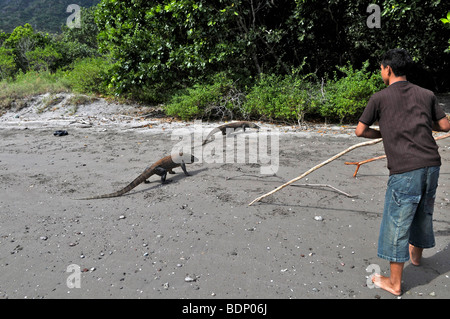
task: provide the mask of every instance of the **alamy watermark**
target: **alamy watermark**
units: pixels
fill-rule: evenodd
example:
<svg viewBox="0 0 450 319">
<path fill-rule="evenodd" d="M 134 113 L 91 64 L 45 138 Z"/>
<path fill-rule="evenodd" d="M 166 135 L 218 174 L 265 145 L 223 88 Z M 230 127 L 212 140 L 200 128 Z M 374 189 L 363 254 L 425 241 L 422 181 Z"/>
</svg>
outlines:
<svg viewBox="0 0 450 319">
<path fill-rule="evenodd" d="M 75 264 L 72 264 L 67 267 L 66 272 L 73 273 L 68 276 L 66 280 L 66 284 L 69 289 L 77 288 L 81 288 L 81 270 L 80 266 Z"/>
<path fill-rule="evenodd" d="M 381 28 L 381 10 L 379 5 L 374 4 L 370 4 L 367 8 L 366 13 L 371 13 L 367 19 L 366 24 L 368 28 Z"/>
<path fill-rule="evenodd" d="M 366 268 L 366 272 L 371 273 L 371 275 L 367 276 L 366 284 L 369 289 L 378 288 L 380 288 L 379 285 L 375 285 L 380 281 L 379 277 L 381 270 L 379 265 L 377 264 L 371 264 Z"/>
<path fill-rule="evenodd" d="M 81 9 L 79 5 L 75 4 L 71 4 L 67 7 L 66 11 L 67 13 L 71 13 L 71 14 L 67 19 L 66 24 L 69 29 L 77 28 L 81 28 Z"/>
<path fill-rule="evenodd" d="M 203 145 L 206 129 L 205 131 L 201 121 L 195 121 L 194 125 L 189 127 L 176 129 L 172 132 L 171 140 L 178 142 L 173 146 L 171 154 L 175 155 L 180 153 L 192 155 L 197 158 L 199 163 L 216 164 L 260 164 L 260 173 L 266 175 L 272 175 L 277 173 L 279 166 L 279 131 L 275 128 L 270 129 L 262 128 L 257 131 L 253 129 L 242 135 L 240 129 L 227 128 L 224 137 L 219 132 L 213 136 L 214 140 L 209 141 Z"/>
</svg>

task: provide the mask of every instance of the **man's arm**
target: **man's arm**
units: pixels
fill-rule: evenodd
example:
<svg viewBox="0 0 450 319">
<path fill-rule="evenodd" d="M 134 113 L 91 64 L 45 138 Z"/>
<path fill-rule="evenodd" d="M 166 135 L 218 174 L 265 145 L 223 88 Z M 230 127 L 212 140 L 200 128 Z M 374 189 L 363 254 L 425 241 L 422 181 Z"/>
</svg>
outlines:
<svg viewBox="0 0 450 319">
<path fill-rule="evenodd" d="M 450 124 L 448 119 L 446 118 L 448 117 L 445 117 L 440 120 L 436 122 L 433 123 L 433 130 L 435 131 L 446 132 L 450 131 Z"/>
<path fill-rule="evenodd" d="M 371 139 L 381 138 L 382 137 L 380 131 L 370 128 L 369 126 L 361 122 L 359 122 L 355 130 L 355 132 L 356 136 L 361 137 L 363 137 Z"/>
</svg>

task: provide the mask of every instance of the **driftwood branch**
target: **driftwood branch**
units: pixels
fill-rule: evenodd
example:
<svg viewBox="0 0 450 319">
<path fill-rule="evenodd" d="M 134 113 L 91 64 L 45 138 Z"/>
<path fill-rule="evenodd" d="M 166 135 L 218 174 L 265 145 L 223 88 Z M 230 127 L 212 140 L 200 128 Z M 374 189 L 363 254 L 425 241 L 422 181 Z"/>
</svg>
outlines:
<svg viewBox="0 0 450 319">
<path fill-rule="evenodd" d="M 252 201 L 249 205 L 250 206 L 264 198 L 269 196 L 280 190 L 301 179 L 318 169 L 326 165 L 340 157 L 353 150 L 360 147 L 372 145 L 376 144 L 382 141 L 381 137 L 380 139 L 375 139 L 370 141 L 361 143 L 354 145 L 339 153 L 327 160 L 315 166 L 306 172 L 301 175 L 282 185 L 268 193 L 259 197 Z"/>
<path fill-rule="evenodd" d="M 330 188 L 339 193 L 347 197 L 352 198 L 356 197 L 355 195 L 351 195 L 331 185 L 325 184 L 295 184 L 289 186 L 296 187 L 321 187 L 325 188 L 326 187 Z"/>
<path fill-rule="evenodd" d="M 382 155 L 384 156 L 381 156 L 358 162 L 345 162 L 346 165 L 356 165 L 356 167 L 353 177 L 357 177 L 356 176 L 361 165 L 377 160 L 386 158 L 386 155 Z M 435 140 L 439 140 L 444 139 L 450 137 L 450 132 L 449 134 L 443 135 L 435 138 Z"/>
<path fill-rule="evenodd" d="M 330 188 L 339 193 L 347 197 L 351 198 L 356 197 L 355 195 L 351 195 L 331 185 L 327 184 L 293 184 L 289 186 L 296 187 L 320 187 L 324 188 L 326 187 Z M 260 178 L 260 176 L 248 174 L 243 174 L 241 175 L 240 175 L 232 177 L 227 177 L 226 180 L 230 180 L 238 177 L 249 176 Z M 274 174 L 274 175 L 267 177 L 273 177 L 282 178 L 278 176 Z"/>
<path fill-rule="evenodd" d="M 356 167 L 355 171 L 353 175 L 353 177 L 357 177 L 356 176 L 361 165 L 377 160 L 386 158 L 388 156 L 384 155 L 382 156 L 377 157 L 362 161 L 358 162 L 345 162 L 345 165 L 356 165 Z"/>
</svg>

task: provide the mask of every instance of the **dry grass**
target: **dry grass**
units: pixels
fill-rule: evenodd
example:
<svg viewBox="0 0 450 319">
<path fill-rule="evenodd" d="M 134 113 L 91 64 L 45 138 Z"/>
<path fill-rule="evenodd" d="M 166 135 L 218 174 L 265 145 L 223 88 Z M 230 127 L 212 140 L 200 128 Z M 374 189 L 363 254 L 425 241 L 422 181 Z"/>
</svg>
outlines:
<svg viewBox="0 0 450 319">
<path fill-rule="evenodd" d="M 64 80 L 64 76 L 58 76 L 57 74 L 29 72 L 29 73 L 18 75 L 15 81 L 8 81 L 4 80 L 0 82 L 0 113 L 12 109 L 19 110 L 27 105 L 24 100 L 32 96 L 48 93 L 53 94 L 70 91 L 69 86 Z"/>
</svg>

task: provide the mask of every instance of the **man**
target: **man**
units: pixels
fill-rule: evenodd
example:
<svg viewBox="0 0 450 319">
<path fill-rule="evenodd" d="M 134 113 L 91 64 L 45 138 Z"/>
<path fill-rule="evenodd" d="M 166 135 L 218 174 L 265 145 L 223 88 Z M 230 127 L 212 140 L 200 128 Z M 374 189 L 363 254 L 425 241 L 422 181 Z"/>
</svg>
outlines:
<svg viewBox="0 0 450 319">
<path fill-rule="evenodd" d="M 358 137 L 373 138 L 382 137 L 390 174 L 386 192 L 384 210 L 380 230 L 378 245 L 378 256 L 390 261 L 390 278 L 375 274 L 372 279 L 375 285 L 395 295 L 401 295 L 401 283 L 404 263 L 410 259 L 414 265 L 419 266 L 423 249 L 434 247 L 435 243 L 432 225 L 432 216 L 441 160 L 436 143 L 432 135 L 432 130 L 446 132 L 450 131 L 450 124 L 443 110 L 438 104 L 434 93 L 407 81 L 407 72 L 412 60 L 408 52 L 402 49 L 393 49 L 384 54 L 381 64 L 381 75 L 384 82 L 388 87 L 373 95 L 359 120 L 355 133 Z M 370 128 L 375 121 L 379 122 L 380 131 Z"/>
</svg>

